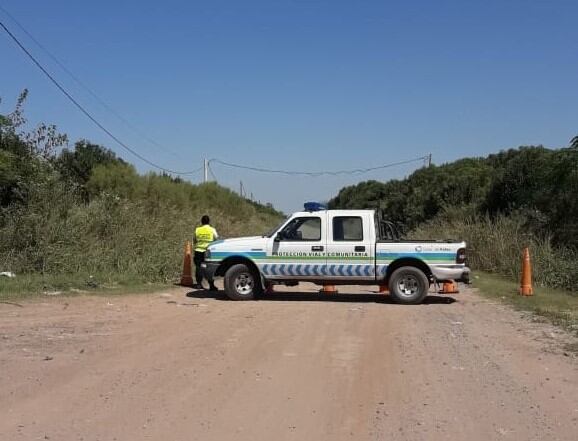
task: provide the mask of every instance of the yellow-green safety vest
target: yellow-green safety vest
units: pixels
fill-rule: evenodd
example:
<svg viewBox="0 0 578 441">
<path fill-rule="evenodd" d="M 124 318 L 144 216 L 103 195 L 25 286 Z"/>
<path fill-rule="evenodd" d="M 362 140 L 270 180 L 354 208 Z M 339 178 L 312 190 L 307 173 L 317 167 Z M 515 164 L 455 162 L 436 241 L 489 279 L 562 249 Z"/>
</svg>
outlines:
<svg viewBox="0 0 578 441">
<path fill-rule="evenodd" d="M 203 225 L 195 228 L 195 236 L 196 240 L 195 247 L 195 251 L 201 252 L 205 252 L 208 246 L 214 239 L 214 232 L 213 228 L 209 225 Z"/>
</svg>

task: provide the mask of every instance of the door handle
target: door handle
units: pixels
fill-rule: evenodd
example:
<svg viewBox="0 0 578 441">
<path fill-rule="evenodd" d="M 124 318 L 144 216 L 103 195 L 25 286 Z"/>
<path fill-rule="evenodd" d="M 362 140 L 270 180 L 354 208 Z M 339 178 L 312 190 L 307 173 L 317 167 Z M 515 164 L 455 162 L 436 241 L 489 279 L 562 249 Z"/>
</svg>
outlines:
<svg viewBox="0 0 578 441">
<path fill-rule="evenodd" d="M 312 246 L 311 249 L 313 251 L 323 251 L 324 249 L 324 247 L 322 246 Z"/>
<path fill-rule="evenodd" d="M 366 248 L 365 246 L 355 246 L 354 251 L 357 252 L 365 252 Z"/>
</svg>

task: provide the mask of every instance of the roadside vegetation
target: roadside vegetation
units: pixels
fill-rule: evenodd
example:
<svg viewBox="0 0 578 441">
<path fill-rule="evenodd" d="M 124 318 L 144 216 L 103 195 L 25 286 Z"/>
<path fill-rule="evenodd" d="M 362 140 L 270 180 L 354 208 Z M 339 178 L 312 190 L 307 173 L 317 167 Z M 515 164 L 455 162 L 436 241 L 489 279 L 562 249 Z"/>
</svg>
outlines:
<svg viewBox="0 0 578 441">
<path fill-rule="evenodd" d="M 342 189 L 330 203 L 331 208 L 380 208 L 412 238 L 451 238 L 467 240 L 469 262 L 472 268 L 506 276 L 513 280 L 519 277 L 522 248 L 529 246 L 534 268 L 534 280 L 539 285 L 566 289 L 576 294 L 578 280 L 578 136 L 568 148 L 550 149 L 543 147 L 522 147 L 490 155 L 484 158 L 469 158 L 438 166 L 418 170 L 405 179 L 385 182 L 369 181 Z"/>
<path fill-rule="evenodd" d="M 501 214 L 493 217 L 471 213 L 469 209 L 463 208 L 446 209 L 433 220 L 415 228 L 410 235 L 416 238 L 458 238 L 467 240 L 468 264 L 474 269 L 505 276 L 512 280 L 518 280 L 521 274 L 522 250 L 526 247 L 530 248 L 534 284 L 538 286 L 567 289 L 578 297 L 578 254 L 575 249 L 555 244 L 551 236 L 547 234 L 533 234 L 527 225 L 527 219 L 518 213 L 508 216 Z"/>
<path fill-rule="evenodd" d="M 16 273 L 16 279 L 0 278 L 0 298 L 18 292 L 36 292 L 60 289 L 95 289 L 127 284 L 133 286 L 149 283 L 165 283 L 177 280 L 181 270 L 184 241 L 190 238 L 202 214 L 207 213 L 222 236 L 229 237 L 239 235 L 263 233 L 279 221 L 281 214 L 270 207 L 263 206 L 240 197 L 233 192 L 214 183 L 196 185 L 168 175 L 152 173 L 140 176 L 135 168 L 104 147 L 82 139 L 69 148 L 67 136 L 59 133 L 55 127 L 43 124 L 29 130 L 23 111 L 26 95 L 24 91 L 13 112 L 0 117 L 0 270 Z"/>
</svg>

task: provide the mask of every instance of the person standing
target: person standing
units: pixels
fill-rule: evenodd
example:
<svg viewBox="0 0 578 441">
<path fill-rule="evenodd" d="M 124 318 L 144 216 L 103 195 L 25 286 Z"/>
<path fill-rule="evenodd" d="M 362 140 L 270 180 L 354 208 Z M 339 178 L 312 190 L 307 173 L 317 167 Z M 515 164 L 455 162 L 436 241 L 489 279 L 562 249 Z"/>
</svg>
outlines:
<svg viewBox="0 0 578 441">
<path fill-rule="evenodd" d="M 201 225 L 195 229 L 194 242 L 194 259 L 196 284 L 192 287 L 196 289 L 203 289 L 202 283 L 205 275 L 205 273 L 201 265 L 205 259 L 205 254 L 210 243 L 218 238 L 218 234 L 215 228 L 210 225 L 210 219 L 208 215 L 203 215 L 201 219 Z M 217 289 L 212 278 L 207 275 L 210 290 L 217 290 Z"/>
</svg>

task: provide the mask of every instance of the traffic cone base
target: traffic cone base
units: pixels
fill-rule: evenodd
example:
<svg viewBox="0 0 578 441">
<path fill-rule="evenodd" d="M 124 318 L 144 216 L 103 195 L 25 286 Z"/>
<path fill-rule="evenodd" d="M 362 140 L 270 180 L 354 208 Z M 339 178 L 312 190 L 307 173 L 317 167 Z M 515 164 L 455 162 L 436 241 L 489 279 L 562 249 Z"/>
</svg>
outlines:
<svg viewBox="0 0 578 441">
<path fill-rule="evenodd" d="M 183 265 L 183 269 L 180 283 L 182 286 L 193 287 L 193 280 L 191 271 L 192 271 L 191 264 L 192 266 L 191 257 L 191 245 L 190 241 L 186 241 L 185 245 Z"/>
<path fill-rule="evenodd" d="M 459 291 L 458 286 L 456 282 L 452 280 L 451 280 L 443 282 L 442 290 L 438 292 L 444 294 L 448 294 L 459 293 Z"/>
<path fill-rule="evenodd" d="M 339 292 L 335 286 L 335 285 L 326 284 L 325 283 L 320 291 L 320 293 L 329 293 L 334 294 Z"/>
<path fill-rule="evenodd" d="M 379 285 L 379 293 L 382 294 L 389 294 L 389 289 L 387 285 Z"/>
</svg>

